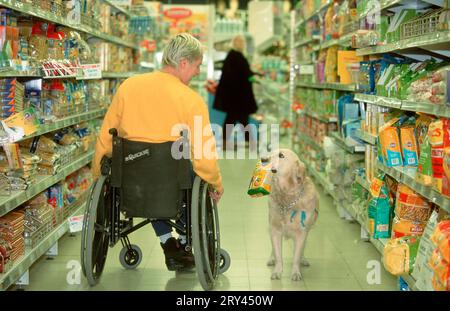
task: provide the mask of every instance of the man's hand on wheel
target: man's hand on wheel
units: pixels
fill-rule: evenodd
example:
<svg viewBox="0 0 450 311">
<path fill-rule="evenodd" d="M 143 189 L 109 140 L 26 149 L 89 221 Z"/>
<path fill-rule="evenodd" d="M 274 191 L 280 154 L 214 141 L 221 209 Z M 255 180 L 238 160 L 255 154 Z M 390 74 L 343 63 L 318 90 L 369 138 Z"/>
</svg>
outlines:
<svg viewBox="0 0 450 311">
<path fill-rule="evenodd" d="M 215 201 L 216 205 L 220 200 L 224 192 L 224 189 L 222 187 L 219 189 L 211 189 L 210 192 L 210 197 Z"/>
</svg>

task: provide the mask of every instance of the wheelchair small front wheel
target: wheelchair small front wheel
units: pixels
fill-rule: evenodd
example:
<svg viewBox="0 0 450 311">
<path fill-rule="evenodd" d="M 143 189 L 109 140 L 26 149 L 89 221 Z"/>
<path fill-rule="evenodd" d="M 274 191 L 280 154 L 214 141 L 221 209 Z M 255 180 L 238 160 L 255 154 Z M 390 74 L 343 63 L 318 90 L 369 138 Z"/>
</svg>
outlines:
<svg viewBox="0 0 450 311">
<path fill-rule="evenodd" d="M 220 257 L 219 268 L 219 274 L 223 274 L 224 273 L 228 270 L 231 264 L 231 258 L 229 254 L 226 250 L 222 249 L 220 249 L 219 253 Z"/>
<path fill-rule="evenodd" d="M 121 264 L 125 269 L 132 270 L 137 268 L 141 262 L 143 257 L 141 249 L 136 245 L 132 244 L 131 244 L 129 248 L 127 246 L 123 247 L 120 253 L 119 258 Z"/>
</svg>

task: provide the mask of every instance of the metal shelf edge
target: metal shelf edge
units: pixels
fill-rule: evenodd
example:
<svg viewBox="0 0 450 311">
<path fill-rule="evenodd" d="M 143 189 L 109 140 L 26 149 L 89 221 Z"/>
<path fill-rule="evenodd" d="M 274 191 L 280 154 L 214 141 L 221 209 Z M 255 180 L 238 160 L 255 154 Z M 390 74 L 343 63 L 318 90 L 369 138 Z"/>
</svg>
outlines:
<svg viewBox="0 0 450 311">
<path fill-rule="evenodd" d="M 7 198 L 1 203 L 0 208 L 0 217 L 4 215 L 13 210 L 28 200 L 32 198 L 59 181 L 63 179 L 67 176 L 81 168 L 91 162 L 93 158 L 94 151 L 90 151 L 69 165 L 62 169 L 57 174 L 50 176 L 43 176 L 43 179 L 38 182 L 25 191 L 17 191 L 15 195 L 11 198 Z"/>
<path fill-rule="evenodd" d="M 0 280 L 1 290 L 6 290 L 18 280 L 31 266 L 35 262 L 43 255 L 47 252 L 47 250 L 63 236 L 69 229 L 68 219 L 67 219 L 50 233 L 36 246 L 32 249 L 26 252 L 19 261 L 17 261 L 9 271 L 3 274 L 0 274 Z M 86 201 L 81 203 L 74 213 L 69 217 L 71 217 L 77 214 L 85 207 Z"/>
</svg>

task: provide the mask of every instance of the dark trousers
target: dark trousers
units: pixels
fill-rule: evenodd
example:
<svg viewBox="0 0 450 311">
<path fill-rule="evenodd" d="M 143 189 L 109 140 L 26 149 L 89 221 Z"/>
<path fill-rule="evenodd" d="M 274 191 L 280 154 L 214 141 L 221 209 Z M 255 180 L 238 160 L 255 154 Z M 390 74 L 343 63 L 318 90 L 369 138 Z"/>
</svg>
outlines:
<svg viewBox="0 0 450 311">
<path fill-rule="evenodd" d="M 223 128 L 223 142 L 226 143 L 226 141 L 230 138 L 226 136 L 228 135 L 226 125 L 229 124 L 235 125 L 237 124 L 241 124 L 245 128 L 248 124 L 249 116 L 248 114 L 234 113 L 227 113 Z M 248 132 L 245 132 L 245 141 L 249 141 L 250 140 Z M 229 133 L 230 135 L 233 133 Z"/>
</svg>

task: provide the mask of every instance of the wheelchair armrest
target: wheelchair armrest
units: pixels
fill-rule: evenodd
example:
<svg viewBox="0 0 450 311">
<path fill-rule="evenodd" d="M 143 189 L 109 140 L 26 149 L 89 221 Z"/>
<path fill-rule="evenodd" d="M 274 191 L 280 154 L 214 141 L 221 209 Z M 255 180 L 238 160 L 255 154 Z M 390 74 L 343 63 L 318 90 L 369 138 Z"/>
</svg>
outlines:
<svg viewBox="0 0 450 311">
<path fill-rule="evenodd" d="M 112 164 L 112 159 L 106 156 L 104 156 L 101 161 L 101 173 L 104 177 L 105 176 L 109 175 L 111 170 Z"/>
</svg>

